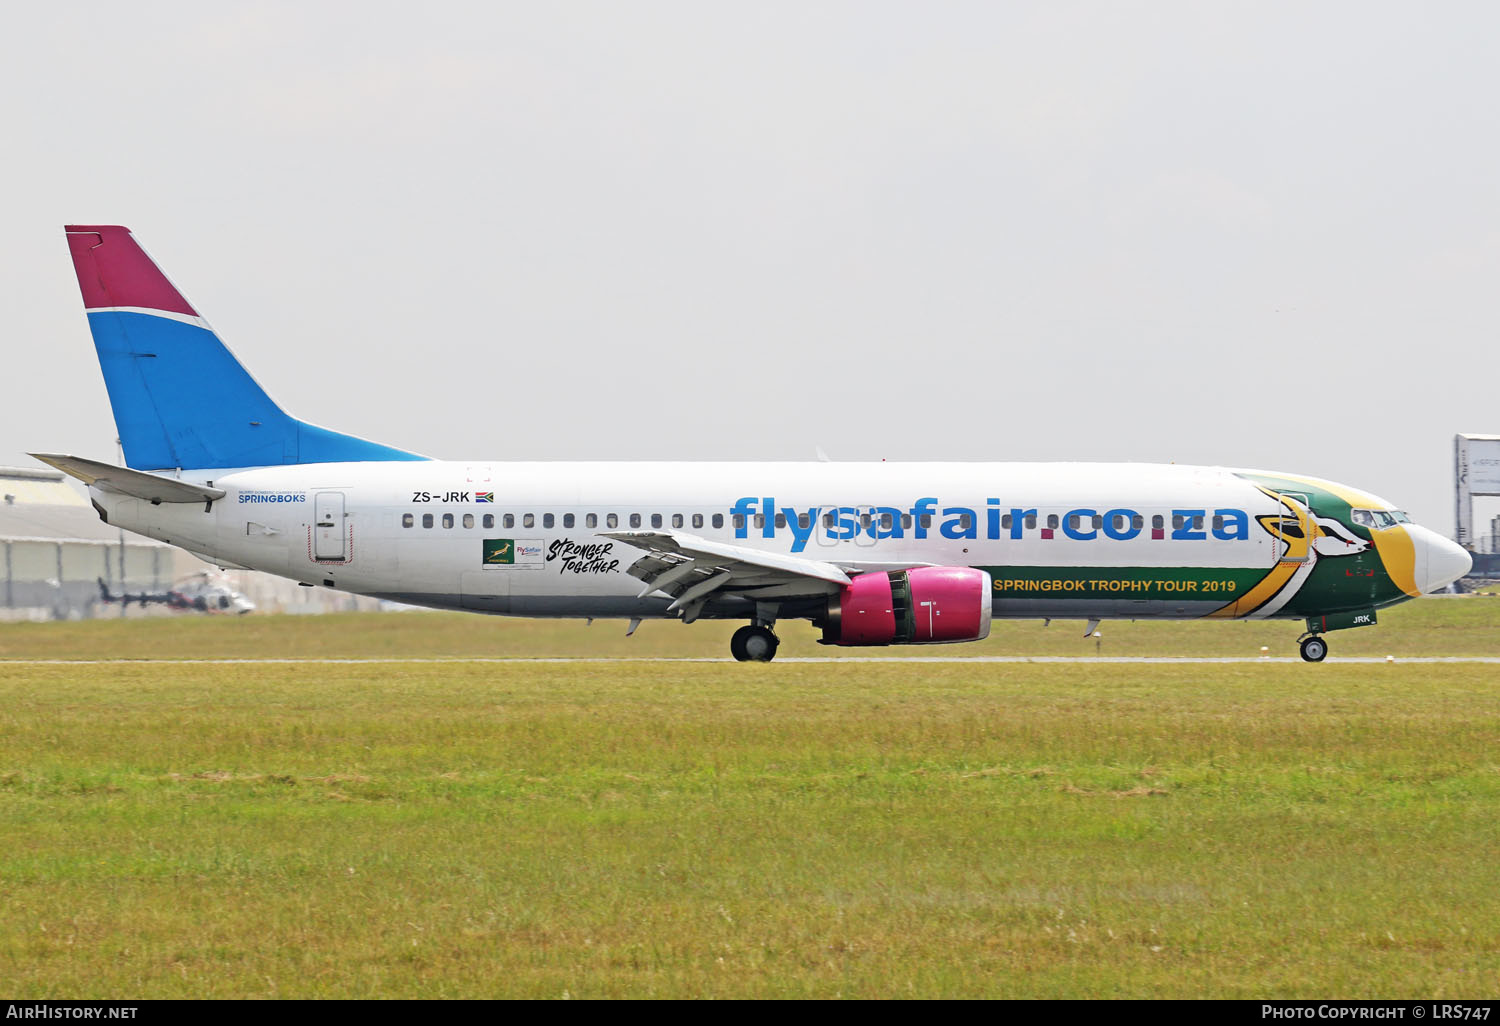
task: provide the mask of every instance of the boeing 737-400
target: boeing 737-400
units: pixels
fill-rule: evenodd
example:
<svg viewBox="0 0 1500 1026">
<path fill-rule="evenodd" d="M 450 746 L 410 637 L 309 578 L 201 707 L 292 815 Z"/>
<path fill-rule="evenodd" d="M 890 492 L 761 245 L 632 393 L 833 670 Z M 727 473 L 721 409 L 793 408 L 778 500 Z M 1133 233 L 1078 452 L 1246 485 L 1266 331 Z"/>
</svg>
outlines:
<svg viewBox="0 0 1500 1026">
<path fill-rule="evenodd" d="M 826 645 L 861 646 L 977 641 L 986 638 L 995 617 L 1099 619 L 1280 618 L 1304 620 L 1303 659 L 1322 660 L 1328 631 L 1375 624 L 1378 609 L 1446 586 L 1469 571 L 1469 553 L 1374 495 L 1327 480 L 1278 472 L 1170 465 L 1073 463 L 749 463 L 505 462 L 436 460 L 296 420 L 268 396 L 123 226 L 69 226 L 66 234 L 127 466 L 62 455 L 33 455 L 86 483 L 96 510 L 107 523 L 182 547 L 216 566 L 261 570 L 300 582 L 418 605 L 515 616 L 629 619 L 744 619 L 730 646 L 737 660 L 769 661 L 778 650 L 777 621 L 809 619 Z"/>
</svg>

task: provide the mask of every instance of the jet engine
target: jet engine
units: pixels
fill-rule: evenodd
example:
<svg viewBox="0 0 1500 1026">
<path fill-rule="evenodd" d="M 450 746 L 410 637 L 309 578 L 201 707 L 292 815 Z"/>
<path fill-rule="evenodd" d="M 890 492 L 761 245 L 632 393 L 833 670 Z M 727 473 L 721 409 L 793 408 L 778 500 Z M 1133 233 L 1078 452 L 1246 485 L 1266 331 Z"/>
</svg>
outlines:
<svg viewBox="0 0 1500 1026">
<path fill-rule="evenodd" d="M 835 596 L 829 599 L 825 614 L 816 622 L 824 631 L 820 643 L 853 646 L 942 643 L 984 640 L 991 628 L 991 578 L 987 572 L 967 567 L 920 567 L 902 571 L 865 573 L 856 577 Z"/>
</svg>

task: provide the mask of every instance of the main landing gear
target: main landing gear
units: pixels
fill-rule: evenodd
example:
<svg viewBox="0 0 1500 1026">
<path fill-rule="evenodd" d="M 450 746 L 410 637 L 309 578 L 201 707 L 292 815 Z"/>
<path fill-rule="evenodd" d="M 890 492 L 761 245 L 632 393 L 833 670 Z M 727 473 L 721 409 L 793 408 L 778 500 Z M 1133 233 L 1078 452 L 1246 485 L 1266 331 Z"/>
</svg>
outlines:
<svg viewBox="0 0 1500 1026">
<path fill-rule="evenodd" d="M 779 640 L 769 627 L 751 624 L 741 627 L 732 637 L 730 645 L 731 652 L 737 661 L 748 661 L 769 662 L 774 658 L 779 646 Z"/>
<path fill-rule="evenodd" d="M 1303 660 L 1310 662 L 1320 662 L 1326 657 L 1328 650 L 1327 642 L 1320 636 L 1316 635 L 1303 636 L 1300 642 L 1300 653 Z"/>
</svg>

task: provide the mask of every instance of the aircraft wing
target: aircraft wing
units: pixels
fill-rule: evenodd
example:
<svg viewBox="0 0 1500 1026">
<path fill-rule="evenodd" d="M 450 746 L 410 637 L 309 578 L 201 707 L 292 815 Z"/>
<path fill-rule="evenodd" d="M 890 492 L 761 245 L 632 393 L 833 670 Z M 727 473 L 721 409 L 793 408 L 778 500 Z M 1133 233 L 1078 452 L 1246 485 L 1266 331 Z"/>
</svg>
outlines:
<svg viewBox="0 0 1500 1026">
<path fill-rule="evenodd" d="M 768 600 L 819 596 L 832 593 L 851 581 L 848 572 L 828 562 L 744 548 L 675 531 L 606 532 L 602 535 L 648 552 L 626 569 L 629 574 L 645 582 L 641 598 L 659 590 L 674 598 L 669 610 L 684 609 L 684 619 L 691 622 L 711 595 L 720 591 L 746 598 Z"/>
</svg>

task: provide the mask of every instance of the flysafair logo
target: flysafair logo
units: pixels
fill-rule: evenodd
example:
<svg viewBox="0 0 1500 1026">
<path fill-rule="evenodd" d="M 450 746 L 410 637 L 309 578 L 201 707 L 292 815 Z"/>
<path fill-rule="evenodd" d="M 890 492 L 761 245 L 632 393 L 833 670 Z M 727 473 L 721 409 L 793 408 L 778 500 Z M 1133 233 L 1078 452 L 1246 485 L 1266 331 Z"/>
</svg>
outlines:
<svg viewBox="0 0 1500 1026">
<path fill-rule="evenodd" d="M 873 539 L 929 538 L 929 532 L 950 540 L 1002 539 L 1019 540 L 1031 536 L 1047 541 L 1058 535 L 1076 541 L 1128 541 L 1143 534 L 1155 540 L 1202 541 L 1212 538 L 1225 541 L 1249 539 L 1249 516 L 1244 510 L 1227 508 L 1174 508 L 1158 528 L 1134 509 L 1077 507 L 1062 514 L 1054 528 L 1038 508 L 1002 507 L 999 498 L 988 498 L 982 511 L 969 507 L 942 505 L 936 497 L 919 498 L 908 509 L 889 506 L 778 508 L 773 497 L 741 497 L 730 508 L 736 539 L 747 539 L 753 529 L 758 537 L 770 539 L 785 531 L 792 533 L 792 552 L 801 552 L 817 530 L 831 541 L 852 540 L 863 533 Z M 781 514 L 783 526 L 778 526 L 777 513 Z"/>
<path fill-rule="evenodd" d="M 540 540 L 518 539 L 483 539 L 482 562 L 484 566 L 513 566 L 520 567 L 541 565 L 544 561 L 543 548 Z"/>
<path fill-rule="evenodd" d="M 242 504 L 249 503 L 301 503 L 306 501 L 306 492 L 299 492 L 242 491 L 238 494 L 238 502 Z"/>
</svg>

